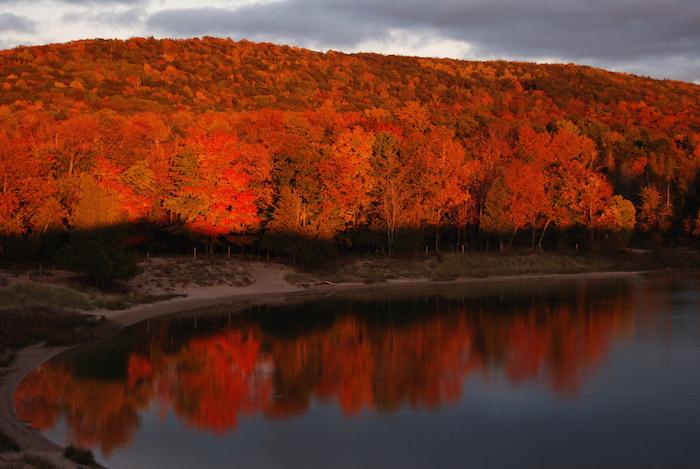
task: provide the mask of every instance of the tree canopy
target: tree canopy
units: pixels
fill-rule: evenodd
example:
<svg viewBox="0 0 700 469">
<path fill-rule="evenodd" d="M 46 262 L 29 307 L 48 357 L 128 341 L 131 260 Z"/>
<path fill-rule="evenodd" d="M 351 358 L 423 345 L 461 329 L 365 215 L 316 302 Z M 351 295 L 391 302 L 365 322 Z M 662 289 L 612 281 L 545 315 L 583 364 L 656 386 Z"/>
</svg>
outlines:
<svg viewBox="0 0 700 469">
<path fill-rule="evenodd" d="M 541 65 L 503 61 L 479 62 L 363 54 L 321 53 L 292 47 L 217 39 L 162 40 L 138 38 L 126 41 L 95 40 L 0 51 L 0 235 L 30 238 L 50 231 L 99 229 L 118 224 L 149 225 L 172 231 L 182 229 L 213 243 L 240 235 L 259 240 L 282 234 L 332 242 L 346 249 L 372 249 L 391 253 L 403 248 L 430 245 L 437 249 L 484 248 L 497 238 L 501 245 L 565 245 L 569 242 L 593 245 L 619 232 L 655 242 L 697 238 L 700 202 L 700 87 L 694 84 L 645 78 L 574 65 Z M 414 243 L 403 242 L 411 231 Z"/>
</svg>

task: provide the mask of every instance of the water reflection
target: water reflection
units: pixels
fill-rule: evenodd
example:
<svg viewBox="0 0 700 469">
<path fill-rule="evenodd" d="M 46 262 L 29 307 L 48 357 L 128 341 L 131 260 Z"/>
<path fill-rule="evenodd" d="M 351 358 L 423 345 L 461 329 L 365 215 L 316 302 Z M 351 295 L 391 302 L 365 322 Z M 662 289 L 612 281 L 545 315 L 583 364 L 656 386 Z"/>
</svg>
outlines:
<svg viewBox="0 0 700 469">
<path fill-rule="evenodd" d="M 220 434 L 237 428 L 240 415 L 253 414 L 276 420 L 307 413 L 312 402 L 331 402 L 350 418 L 364 410 L 389 413 L 400 409 L 435 409 L 460 401 L 468 375 L 487 381 L 503 378 L 514 387 L 526 382 L 543 386 L 560 399 L 575 399 L 584 380 L 604 359 L 614 341 L 630 336 L 635 326 L 632 286 L 628 281 L 597 283 L 582 282 L 529 285 L 504 290 L 504 286 L 481 288 L 479 292 L 446 290 L 441 292 L 338 298 L 281 306 L 258 306 L 237 314 L 211 312 L 190 317 L 164 318 L 131 328 L 110 341 L 58 358 L 31 373 L 18 387 L 15 398 L 18 417 L 45 431 L 64 421 L 67 441 L 86 447 L 99 447 L 104 455 L 129 444 L 139 428 L 139 413 L 156 405 L 163 417 L 171 411 L 187 426 Z"/>
</svg>

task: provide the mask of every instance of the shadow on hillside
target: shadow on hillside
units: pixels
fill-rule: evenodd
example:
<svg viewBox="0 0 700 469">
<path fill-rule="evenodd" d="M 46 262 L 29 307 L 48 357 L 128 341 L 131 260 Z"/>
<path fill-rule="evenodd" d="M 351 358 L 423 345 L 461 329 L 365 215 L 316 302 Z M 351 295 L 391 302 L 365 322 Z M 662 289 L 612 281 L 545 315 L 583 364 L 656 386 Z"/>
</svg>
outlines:
<svg viewBox="0 0 700 469">
<path fill-rule="evenodd" d="M 207 256 L 222 256 L 281 262 L 303 268 L 307 267 L 332 266 L 344 257 L 362 255 L 389 257 L 406 257 L 453 252 L 503 252 L 521 248 L 532 249 L 540 242 L 541 233 L 524 230 L 517 233 L 490 234 L 477 231 L 474 227 L 459 229 L 452 227 L 441 228 L 437 241 L 435 226 L 396 230 L 389 250 L 386 230 L 367 227 L 343 232 L 331 238 L 309 235 L 304 233 L 272 231 L 211 237 L 203 233 L 190 231 L 180 225 L 161 225 L 145 223 L 128 223 L 88 230 L 50 230 L 43 233 L 0 237 L 0 267 L 19 266 L 59 267 L 81 273 L 93 284 L 107 285 L 121 278 L 128 278 L 136 273 L 136 259 L 152 256 L 191 256 L 196 259 Z M 625 233 L 596 233 L 593 237 L 582 226 L 567 230 L 548 230 L 542 238 L 542 247 L 546 250 L 558 249 L 583 252 L 623 246 L 630 236 Z"/>
</svg>

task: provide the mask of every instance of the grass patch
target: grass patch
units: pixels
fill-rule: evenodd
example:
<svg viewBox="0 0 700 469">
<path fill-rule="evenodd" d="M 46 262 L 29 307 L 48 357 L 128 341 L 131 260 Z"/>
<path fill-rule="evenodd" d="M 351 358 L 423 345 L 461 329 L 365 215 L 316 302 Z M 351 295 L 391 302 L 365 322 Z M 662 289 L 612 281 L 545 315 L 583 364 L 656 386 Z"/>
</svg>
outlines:
<svg viewBox="0 0 700 469">
<path fill-rule="evenodd" d="M 65 309 L 84 310 L 93 308 L 91 301 L 87 296 L 77 291 L 71 289 L 43 284 L 27 282 L 28 283 L 14 283 L 6 287 L 0 289 L 0 309 L 9 309 L 58 308 Z"/>
<path fill-rule="evenodd" d="M 115 326 L 111 323 L 103 319 L 75 312 L 71 312 L 41 308 L 13 310 L 0 311 L 0 356 L 2 360 L 0 368 L 8 368 L 14 360 L 14 350 L 40 343 L 44 343 L 50 346 L 66 346 L 93 340 L 103 336 L 113 330 Z"/>
<path fill-rule="evenodd" d="M 150 295 L 128 292 L 124 293 L 120 292 L 109 293 L 92 290 L 84 293 L 70 288 L 31 282 L 19 282 L 0 288 L 0 357 L 0 374 L 14 362 L 14 350 L 40 343 L 52 346 L 66 346 L 93 340 L 112 330 L 114 326 L 107 321 L 81 312 L 98 309 L 122 309 L 139 304 L 151 302 L 173 297 L 175 295 Z"/>
<path fill-rule="evenodd" d="M 95 462 L 94 456 L 91 450 L 77 447 L 70 445 L 65 448 L 63 453 L 64 457 L 73 461 L 77 463 L 91 466 L 96 465 L 96 460 Z"/>
<path fill-rule="evenodd" d="M 465 277 L 480 278 L 494 276 L 507 276 L 537 274 L 566 274 L 610 270 L 614 264 L 607 264 L 597 259 L 593 259 L 583 256 L 556 254 L 531 253 L 525 254 L 495 254 L 451 254 L 443 255 L 432 271 L 430 278 L 437 280 L 447 280 Z"/>
<path fill-rule="evenodd" d="M 253 279 L 244 267 L 243 263 L 234 259 L 226 257 L 204 256 L 196 260 L 189 257 L 170 257 L 152 258 L 147 262 L 138 264 L 142 272 L 130 283 L 135 286 L 153 287 L 159 290 L 174 290 L 190 287 L 201 287 L 225 285 L 230 286 L 246 286 L 253 283 Z"/>
<path fill-rule="evenodd" d="M 421 256 L 416 258 L 368 258 L 343 260 L 334 266 L 326 266 L 306 272 L 315 276 L 321 281 L 329 281 L 334 283 L 355 282 L 370 284 L 398 278 L 424 278 L 429 277 L 435 263 L 433 258 L 426 258 Z"/>
<path fill-rule="evenodd" d="M 449 280 L 461 278 L 475 278 L 537 274 L 565 274 L 619 270 L 624 271 L 653 269 L 658 264 L 651 256 L 620 252 L 597 254 L 521 251 L 508 253 L 432 253 L 431 255 L 402 258 L 381 258 L 377 257 L 348 259 L 333 267 L 318 268 L 299 273 L 287 274 L 286 280 L 296 285 L 313 284 L 307 279 L 312 279 L 316 283 L 324 281 L 373 283 L 395 279 L 413 279 L 424 278 L 434 280 Z"/>
<path fill-rule="evenodd" d="M 70 288 L 30 282 L 18 282 L 0 289 L 0 312 L 7 310 L 22 311 L 26 310 L 47 309 L 75 311 L 83 311 L 99 309 L 105 309 L 114 310 L 125 309 L 132 306 L 171 298 L 177 295 L 172 294 L 162 295 L 152 295 L 130 292 L 123 293 L 119 292 L 112 293 L 101 291 L 89 291 L 84 293 Z"/>
<path fill-rule="evenodd" d="M 11 438 L 0 431 L 0 452 L 18 452 L 20 449 L 18 444 Z"/>
</svg>

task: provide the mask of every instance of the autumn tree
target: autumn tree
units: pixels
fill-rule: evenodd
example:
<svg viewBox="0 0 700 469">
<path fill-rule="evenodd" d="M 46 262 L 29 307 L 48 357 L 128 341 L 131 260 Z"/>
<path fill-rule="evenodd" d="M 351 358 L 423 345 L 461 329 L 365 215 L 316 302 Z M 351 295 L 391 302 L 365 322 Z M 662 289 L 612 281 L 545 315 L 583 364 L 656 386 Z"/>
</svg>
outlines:
<svg viewBox="0 0 700 469">
<path fill-rule="evenodd" d="M 411 156 L 414 160 L 410 163 L 414 172 L 412 176 L 419 182 L 418 188 L 418 198 L 423 217 L 435 227 L 435 250 L 439 250 L 440 244 L 440 227 L 446 214 L 453 208 L 462 203 L 468 203 L 470 199 L 468 188 L 473 168 L 468 162 L 463 147 L 453 137 L 451 132 L 443 128 L 432 128 L 424 137 L 412 136 L 420 143 L 415 147 Z"/>
<path fill-rule="evenodd" d="M 28 140 L 0 132 L 0 235 L 17 235 L 28 232 L 44 233 L 48 228 L 59 224 L 64 214 L 63 208 L 57 200 L 57 188 L 54 180 L 43 173 L 43 169 L 39 161 L 32 157 L 30 144 Z"/>
<path fill-rule="evenodd" d="M 606 234 L 611 235 L 617 243 L 624 245 L 634 230 L 636 219 L 636 210 L 632 202 L 619 195 L 615 195 L 611 197 L 601 219 L 601 228 Z"/>
<path fill-rule="evenodd" d="M 319 164 L 319 172 L 323 183 L 324 215 L 328 218 L 327 222 L 338 231 L 356 226 L 363 223 L 368 213 L 371 202 L 370 193 L 374 185 L 371 172 L 371 159 L 373 148 L 374 136 L 358 127 L 342 133 L 331 147 L 328 156 L 323 158 Z"/>
<path fill-rule="evenodd" d="M 642 233 L 650 233 L 657 232 L 665 233 L 670 229 L 672 212 L 671 208 L 665 204 L 660 193 L 652 186 L 646 186 L 642 188 L 640 195 L 640 204 L 638 214 L 638 227 Z"/>
<path fill-rule="evenodd" d="M 401 151 L 399 139 L 396 135 L 386 132 L 380 132 L 375 139 L 372 157 L 372 172 L 374 184 L 373 197 L 377 204 L 380 219 L 385 226 L 387 239 L 387 253 L 390 257 L 395 251 L 397 230 L 407 222 L 413 203 L 414 195 L 412 190 L 408 190 L 416 181 L 412 180 L 409 163 L 406 159 L 406 154 Z"/>
<path fill-rule="evenodd" d="M 100 136 L 98 122 L 91 114 L 72 117 L 60 123 L 56 129 L 54 137 L 53 149 L 55 161 L 59 165 L 58 172 L 72 177 L 76 170 L 89 168 L 90 160 L 98 149 L 97 140 Z"/>
<path fill-rule="evenodd" d="M 0 51 L 0 231 L 4 237 L 33 241 L 53 231 L 127 223 L 137 230 L 193 230 L 212 240 L 238 231 L 267 241 L 274 233 L 288 233 L 312 246 L 326 242 L 330 249 L 366 233 L 372 239 L 362 249 L 377 249 L 372 231 L 386 231 L 386 252 L 395 254 L 398 231 L 421 233 L 434 228 L 437 250 L 447 229 L 471 235 L 473 246 L 490 242 L 483 230 L 507 233 L 514 244 L 519 231 L 530 228 L 532 243 L 542 248 L 546 233 L 586 230 L 591 243 L 598 233 L 629 224 L 629 200 L 636 205 L 638 232 L 661 243 L 665 238 L 692 237 L 697 214 L 700 159 L 700 93 L 696 85 L 661 81 L 576 67 L 513 63 L 487 63 L 318 52 L 211 38 L 177 41 L 135 38 L 127 41 L 87 41 Z M 267 246 L 290 251 L 298 249 L 287 237 Z"/>
<path fill-rule="evenodd" d="M 545 174 L 532 164 L 516 160 L 507 166 L 491 187 L 487 195 L 486 208 L 484 219 L 484 228 L 495 233 L 510 233 L 509 249 L 511 247 L 517 231 L 529 225 L 532 232 L 532 247 L 534 248 L 537 223 L 540 216 L 546 216 L 549 212 L 549 200 L 545 193 Z"/>
<path fill-rule="evenodd" d="M 193 129 L 180 153 L 175 171 L 176 185 L 174 195 L 166 201 L 166 206 L 178 215 L 186 227 L 190 230 L 208 237 L 211 252 L 214 238 L 232 232 L 240 232 L 257 227 L 260 222 L 258 206 L 259 199 L 254 188 L 264 186 L 269 173 L 269 157 L 265 151 L 255 146 L 241 144 L 236 136 L 221 128 L 208 129 Z"/>
</svg>

